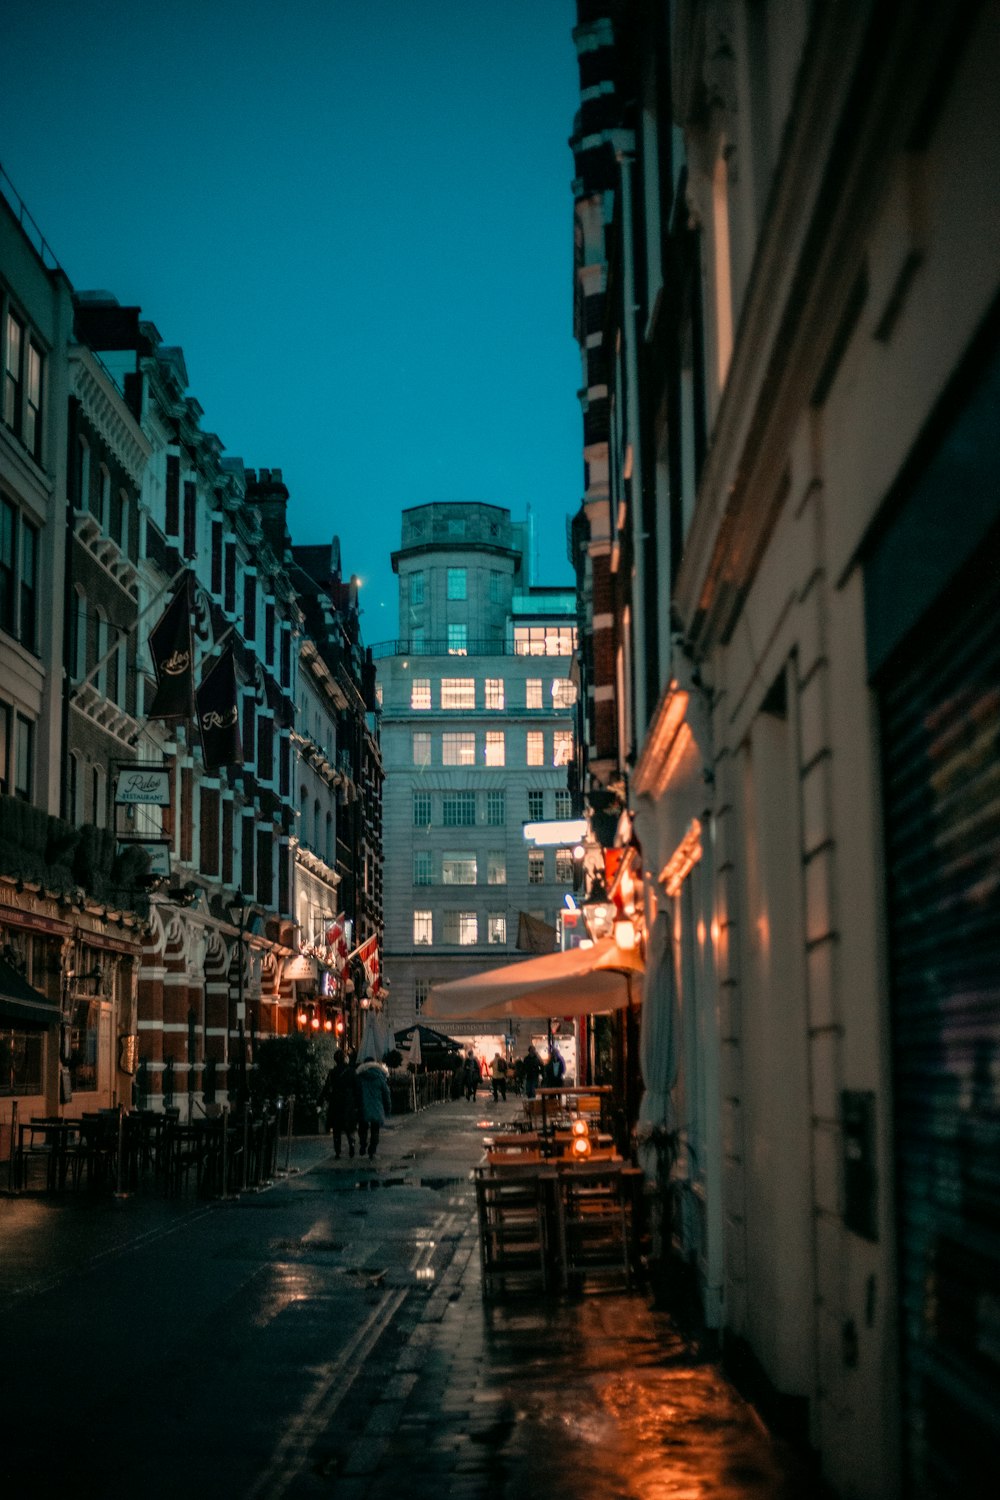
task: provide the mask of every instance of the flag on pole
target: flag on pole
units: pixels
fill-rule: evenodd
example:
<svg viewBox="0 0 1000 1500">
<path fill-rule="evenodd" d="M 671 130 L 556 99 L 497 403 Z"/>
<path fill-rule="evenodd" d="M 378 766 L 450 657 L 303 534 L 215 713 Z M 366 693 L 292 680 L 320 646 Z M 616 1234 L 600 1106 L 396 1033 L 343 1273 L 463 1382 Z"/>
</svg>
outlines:
<svg viewBox="0 0 1000 1500">
<path fill-rule="evenodd" d="M 170 602 L 148 638 L 157 684 L 152 700 L 147 709 L 147 717 L 171 720 L 187 718 L 191 713 L 194 683 L 192 625 L 192 575 L 188 569 L 181 579 Z"/>
<path fill-rule="evenodd" d="M 347 963 L 350 967 L 352 960 L 357 960 L 363 967 L 369 996 L 374 996 L 380 986 L 380 962 L 377 935 L 373 935 L 348 955 Z"/>
<path fill-rule="evenodd" d="M 243 751 L 240 732 L 238 695 L 233 647 L 229 645 L 209 668 L 196 694 L 198 724 L 202 745 L 205 769 L 212 772 L 223 765 L 243 764 Z"/>
</svg>

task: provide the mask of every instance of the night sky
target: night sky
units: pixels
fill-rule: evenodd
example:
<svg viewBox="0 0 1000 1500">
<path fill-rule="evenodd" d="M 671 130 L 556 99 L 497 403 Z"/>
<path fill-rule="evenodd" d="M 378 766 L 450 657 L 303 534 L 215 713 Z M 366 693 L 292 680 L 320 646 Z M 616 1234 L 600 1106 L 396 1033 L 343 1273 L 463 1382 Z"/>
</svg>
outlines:
<svg viewBox="0 0 1000 1500">
<path fill-rule="evenodd" d="M 280 467 L 291 493 L 289 525 L 297 544 L 341 537 L 344 569 L 362 576 L 365 642 L 389 639 L 397 630 L 396 584 L 389 562 L 403 507 L 438 500 L 478 500 L 536 513 L 542 583 L 570 583 L 564 521 L 579 505 L 582 479 L 579 358 L 571 332 L 573 160 L 567 144 L 577 103 L 572 0 L 107 0 L 11 0 L 3 14 L 0 161 L 76 289 L 103 289 L 142 309 L 167 344 L 181 344 L 205 426 L 250 467 Z"/>
</svg>

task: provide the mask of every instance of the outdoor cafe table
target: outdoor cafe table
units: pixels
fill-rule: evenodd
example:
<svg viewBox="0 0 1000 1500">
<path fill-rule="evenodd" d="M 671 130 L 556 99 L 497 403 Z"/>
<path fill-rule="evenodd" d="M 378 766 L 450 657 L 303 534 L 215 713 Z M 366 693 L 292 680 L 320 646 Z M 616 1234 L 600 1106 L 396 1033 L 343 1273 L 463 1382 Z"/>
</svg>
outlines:
<svg viewBox="0 0 1000 1500">
<path fill-rule="evenodd" d="M 33 1158 L 44 1157 L 46 1164 L 46 1187 L 50 1192 L 65 1186 L 72 1148 L 78 1139 L 79 1122 L 70 1118 L 35 1118 L 19 1124 L 15 1170 L 15 1186 L 19 1189 L 27 1185 L 28 1162 Z"/>
<path fill-rule="evenodd" d="M 536 1091 L 535 1097 L 541 1101 L 542 1130 L 543 1134 L 547 1127 L 547 1106 L 561 1100 L 580 1102 L 585 1097 L 598 1099 L 603 1109 L 603 1104 L 614 1092 L 610 1085 L 579 1085 L 559 1086 L 541 1086 Z M 526 1106 L 532 1102 L 527 1099 Z"/>
</svg>

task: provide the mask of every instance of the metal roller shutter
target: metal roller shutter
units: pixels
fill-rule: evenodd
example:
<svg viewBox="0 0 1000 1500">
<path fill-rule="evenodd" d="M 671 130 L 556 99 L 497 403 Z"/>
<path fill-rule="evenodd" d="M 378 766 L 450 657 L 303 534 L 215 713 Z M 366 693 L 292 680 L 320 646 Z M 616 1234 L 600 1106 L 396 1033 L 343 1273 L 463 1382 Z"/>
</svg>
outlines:
<svg viewBox="0 0 1000 1500">
<path fill-rule="evenodd" d="M 908 1493 L 921 1496 L 996 1495 L 1000 1426 L 1000 806 L 1000 541 L 995 530 L 978 557 L 888 664 L 879 682 L 888 880 L 903 1411 Z"/>
</svg>

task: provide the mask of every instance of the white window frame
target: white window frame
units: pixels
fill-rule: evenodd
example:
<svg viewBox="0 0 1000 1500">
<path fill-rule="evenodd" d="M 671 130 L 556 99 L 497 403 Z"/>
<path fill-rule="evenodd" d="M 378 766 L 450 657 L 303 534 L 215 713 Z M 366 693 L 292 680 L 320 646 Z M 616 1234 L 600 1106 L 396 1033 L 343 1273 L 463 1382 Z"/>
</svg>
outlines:
<svg viewBox="0 0 1000 1500">
<path fill-rule="evenodd" d="M 443 677 L 440 681 L 440 706 L 442 710 L 456 711 L 461 710 L 474 710 L 476 706 L 475 677 Z"/>
<path fill-rule="evenodd" d="M 433 942 L 433 910 L 419 910 L 415 909 L 413 913 L 413 946 L 431 946 Z"/>
<path fill-rule="evenodd" d="M 484 686 L 484 705 L 487 710 L 503 711 L 505 707 L 505 683 L 503 678 L 486 678 Z"/>
<path fill-rule="evenodd" d="M 432 753 L 431 734 L 427 731 L 413 731 L 412 736 L 412 765 L 424 767 L 430 766 L 432 762 Z"/>
<path fill-rule="evenodd" d="M 442 766 L 474 766 L 476 762 L 476 735 L 474 731 L 447 731 L 442 734 Z"/>
<path fill-rule="evenodd" d="M 545 765 L 545 750 L 544 746 L 545 736 L 543 731 L 528 730 L 526 737 L 526 766 L 537 767 Z"/>
<path fill-rule="evenodd" d="M 485 735 L 485 764 L 489 767 L 503 767 L 505 763 L 505 731 L 494 731 L 486 730 Z"/>
<path fill-rule="evenodd" d="M 431 678 L 411 678 L 410 707 L 412 711 L 430 710 L 432 707 Z"/>
</svg>

